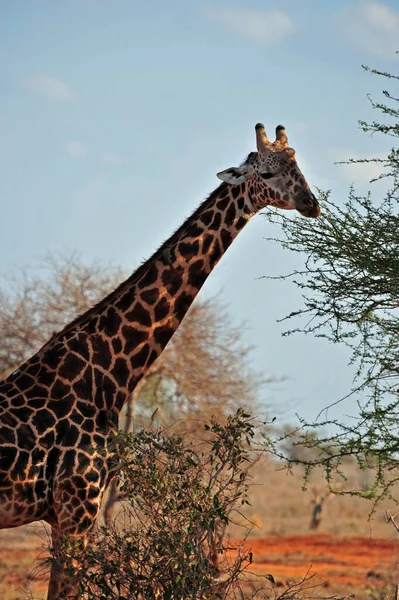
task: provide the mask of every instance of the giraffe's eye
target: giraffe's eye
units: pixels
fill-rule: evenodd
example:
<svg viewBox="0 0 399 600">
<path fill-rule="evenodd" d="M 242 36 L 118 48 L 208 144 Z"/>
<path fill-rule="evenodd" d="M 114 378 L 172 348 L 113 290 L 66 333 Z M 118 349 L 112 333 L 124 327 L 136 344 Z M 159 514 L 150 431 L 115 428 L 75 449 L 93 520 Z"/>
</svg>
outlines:
<svg viewBox="0 0 399 600">
<path fill-rule="evenodd" d="M 269 179 L 273 177 L 274 177 L 274 173 L 266 172 L 262 173 L 260 173 L 260 176 L 264 179 Z"/>
</svg>

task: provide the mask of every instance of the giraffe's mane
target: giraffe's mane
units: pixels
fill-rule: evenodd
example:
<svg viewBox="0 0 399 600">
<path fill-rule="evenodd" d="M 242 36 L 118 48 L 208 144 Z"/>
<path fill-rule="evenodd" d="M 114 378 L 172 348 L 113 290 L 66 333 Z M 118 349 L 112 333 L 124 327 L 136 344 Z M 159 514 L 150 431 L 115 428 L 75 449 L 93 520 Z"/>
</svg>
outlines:
<svg viewBox="0 0 399 600">
<path fill-rule="evenodd" d="M 124 288 L 136 283 L 145 273 L 153 261 L 162 256 L 163 249 L 170 247 L 174 242 L 178 240 L 188 225 L 195 221 L 207 206 L 212 204 L 217 197 L 227 188 L 228 184 L 223 182 L 211 193 L 183 223 L 155 252 L 150 258 L 145 261 L 125 280 L 111 292 L 101 300 L 86 311 L 78 316 L 57 333 L 56 333 L 40 348 L 39 353 L 49 345 L 61 340 L 65 335 L 75 328 L 79 326 L 93 315 L 98 315 L 112 299 L 124 291 Z"/>
</svg>

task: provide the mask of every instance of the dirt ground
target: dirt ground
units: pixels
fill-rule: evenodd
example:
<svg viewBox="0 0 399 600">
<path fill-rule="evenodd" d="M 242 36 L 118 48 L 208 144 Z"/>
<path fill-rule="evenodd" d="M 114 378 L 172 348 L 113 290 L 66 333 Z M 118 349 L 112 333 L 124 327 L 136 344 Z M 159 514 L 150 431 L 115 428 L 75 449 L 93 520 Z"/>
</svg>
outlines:
<svg viewBox="0 0 399 600">
<path fill-rule="evenodd" d="M 395 578 L 395 574 L 399 574 L 397 567 L 399 556 L 399 542 L 381 539 L 371 539 L 356 537 L 347 538 L 323 534 L 261 538 L 249 542 L 253 555 L 253 572 L 265 574 L 270 573 L 278 584 L 282 585 L 293 580 L 297 581 L 303 578 L 307 572 L 315 574 L 314 582 L 323 584 L 322 588 L 328 590 L 322 595 L 343 594 L 347 595 L 356 594 L 357 598 L 369 597 L 367 590 L 380 588 Z"/>
<path fill-rule="evenodd" d="M 385 511 L 397 512 L 396 504 L 388 501 L 382 502 L 371 516 L 371 502 L 354 497 L 331 497 L 325 503 L 318 532 L 310 533 L 309 524 L 313 506 L 312 487 L 302 492 L 302 472 L 291 474 L 276 470 L 275 465 L 267 462 L 258 465 L 253 475 L 253 486 L 251 490 L 251 505 L 246 508 L 242 516 L 230 530 L 232 539 L 241 539 L 249 519 L 253 526 L 247 545 L 251 548 L 254 558 L 249 570 L 257 575 L 272 575 L 276 583 L 276 598 L 289 581 L 303 579 L 307 573 L 316 573 L 313 580 L 325 585 L 309 594 L 316 599 L 335 595 L 338 599 L 355 593 L 357 600 L 383 600 L 395 597 L 391 592 L 387 595 L 384 590 L 386 585 L 399 583 L 399 534 L 391 524 L 386 522 Z M 43 524 L 37 523 L 25 527 L 0 531 L 0 600 L 44 600 L 47 588 L 47 575 L 44 568 L 39 569 L 36 560 L 46 558 L 45 546 L 50 544 L 49 532 Z M 349 489 L 363 484 L 359 473 L 354 471 L 348 478 L 347 485 Z M 326 490 L 326 484 L 319 478 L 314 484 L 319 491 Z M 399 499 L 399 488 L 395 496 Z"/>
<path fill-rule="evenodd" d="M 276 582 L 276 591 L 294 580 L 301 580 L 308 573 L 316 573 L 312 583 L 320 583 L 321 587 L 313 592 L 313 598 L 330 597 L 335 593 L 341 597 L 355 594 L 358 599 L 373 597 L 370 592 L 374 590 L 375 598 L 384 598 L 381 589 L 389 581 L 394 581 L 398 573 L 397 568 L 399 557 L 399 542 L 385 539 L 372 539 L 357 537 L 343 537 L 326 534 L 313 534 L 293 536 L 271 536 L 249 540 L 248 545 L 253 553 L 253 562 L 249 570 L 256 575 L 271 574 Z M 0 549 L 0 600 L 44 599 L 47 587 L 47 575 L 34 564 L 36 559 L 45 557 L 42 547 L 43 540 L 36 534 L 27 534 L 18 541 L 9 539 L 11 543 L 7 548 L 7 536 L 3 537 Z"/>
</svg>

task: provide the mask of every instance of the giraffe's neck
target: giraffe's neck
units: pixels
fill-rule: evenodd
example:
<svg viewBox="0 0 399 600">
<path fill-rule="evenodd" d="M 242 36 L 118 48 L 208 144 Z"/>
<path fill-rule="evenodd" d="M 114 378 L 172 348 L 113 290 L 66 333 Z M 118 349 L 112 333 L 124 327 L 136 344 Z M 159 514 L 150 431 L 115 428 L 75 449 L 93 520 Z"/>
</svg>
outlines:
<svg viewBox="0 0 399 600">
<path fill-rule="evenodd" d="M 67 378 L 80 399 L 93 400 L 100 410 L 107 409 L 118 413 L 134 388 L 163 350 L 182 320 L 206 279 L 239 232 L 245 226 L 253 212 L 250 206 L 246 184 L 232 187 L 222 183 L 163 245 L 160 249 L 117 289 L 92 309 L 70 324 L 44 347 L 40 353 L 44 362 L 55 353 L 54 363 L 58 362 L 57 374 Z M 81 398 L 90 393 L 93 397 Z"/>
</svg>

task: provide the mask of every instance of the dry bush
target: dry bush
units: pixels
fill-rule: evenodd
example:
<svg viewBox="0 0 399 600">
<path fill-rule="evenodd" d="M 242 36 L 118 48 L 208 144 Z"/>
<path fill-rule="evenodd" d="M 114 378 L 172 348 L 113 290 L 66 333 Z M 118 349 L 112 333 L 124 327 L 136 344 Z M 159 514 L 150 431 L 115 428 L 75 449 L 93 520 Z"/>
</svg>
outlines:
<svg viewBox="0 0 399 600">
<path fill-rule="evenodd" d="M 47 257 L 38 262 L 36 268 L 22 270 L 17 277 L 4 279 L 3 287 L 0 291 L 0 375 L 6 375 L 30 357 L 44 345 L 52 335 L 92 306 L 108 293 L 114 289 L 123 277 L 121 270 L 95 265 L 86 266 L 74 255 L 67 257 Z"/>
</svg>

